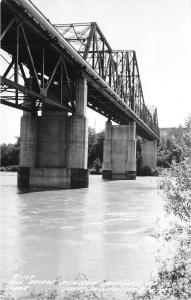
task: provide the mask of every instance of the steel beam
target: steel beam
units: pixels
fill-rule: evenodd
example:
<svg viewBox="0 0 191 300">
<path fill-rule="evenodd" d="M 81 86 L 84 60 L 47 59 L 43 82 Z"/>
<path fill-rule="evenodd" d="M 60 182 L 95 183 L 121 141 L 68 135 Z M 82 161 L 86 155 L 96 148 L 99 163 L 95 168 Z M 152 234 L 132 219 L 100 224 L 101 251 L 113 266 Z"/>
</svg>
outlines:
<svg viewBox="0 0 191 300">
<path fill-rule="evenodd" d="M 40 100 L 45 103 L 54 107 L 58 109 L 67 111 L 72 113 L 73 112 L 72 108 L 63 104 L 58 103 L 54 101 L 49 98 L 42 95 L 27 88 L 21 85 L 7 79 L 1 76 L 0 77 L 1 85 L 6 85 L 11 87 L 24 93 L 26 93 Z"/>
<path fill-rule="evenodd" d="M 150 137 L 159 139 L 158 132 L 158 125 L 145 106 L 141 83 L 135 51 L 113 51 L 96 23 L 91 23 L 91 29 L 86 43 L 82 40 L 84 35 L 88 33 L 87 28 L 81 33 L 81 41 L 84 52 L 81 52 L 87 60 L 86 62 L 81 55 L 77 53 L 44 16 L 40 12 L 37 8 L 28 1 L 24 0 L 12 0 L 5 3 L 17 18 L 22 18 L 23 22 L 21 26 L 24 39 L 30 60 L 35 79 L 39 88 L 44 88 L 45 65 L 44 54 L 43 59 L 41 75 L 41 85 L 39 82 L 39 69 L 38 72 L 34 64 L 35 59 L 32 55 L 29 42 L 24 27 L 29 26 L 31 30 L 35 32 L 42 37 L 42 44 L 49 40 L 49 45 L 63 58 L 67 57 L 67 64 L 70 64 L 84 74 L 88 79 L 89 84 L 95 87 L 99 93 L 105 97 L 109 102 L 113 106 L 130 120 L 135 120 L 138 126 L 147 132 Z M 49 87 L 55 74 L 58 78 L 57 70 L 60 62 L 57 62 L 52 74 L 48 74 L 50 79 L 47 86 Z M 62 91 L 63 87 L 63 82 L 60 82 L 60 86 L 61 102 L 63 95 Z M 6 31 L 4 35 L 9 34 L 10 22 L 5 28 Z M 20 62 L 18 58 L 15 69 L 18 71 L 18 63 L 20 66 Z M 70 82 L 66 72 L 66 79 L 69 88 Z M 75 38 L 78 39 L 78 33 L 74 29 Z M 130 96 L 130 107 L 126 104 Z M 15 75 L 15 82 L 18 82 L 18 76 Z M 63 80 L 63 72 L 62 70 L 60 78 Z M 134 111 L 136 104 L 137 115 Z M 87 63 L 91 61 L 91 66 Z M 70 28 L 74 25 L 71 23 Z M 16 91 L 20 90 L 16 87 Z M 8 67 L 7 72 L 10 72 Z M 78 24 L 82 26 L 83 24 Z"/>
</svg>

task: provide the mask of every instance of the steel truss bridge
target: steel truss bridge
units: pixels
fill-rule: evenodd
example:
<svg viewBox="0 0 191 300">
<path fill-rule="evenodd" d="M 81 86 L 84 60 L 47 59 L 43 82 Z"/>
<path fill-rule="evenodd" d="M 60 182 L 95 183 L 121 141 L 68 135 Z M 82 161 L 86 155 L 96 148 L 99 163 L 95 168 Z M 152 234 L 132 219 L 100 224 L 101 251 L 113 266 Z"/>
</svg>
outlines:
<svg viewBox="0 0 191 300">
<path fill-rule="evenodd" d="M 130 121 L 136 121 L 137 133 L 150 140 L 159 139 L 159 131 L 156 108 L 150 111 L 145 104 L 136 55 L 135 51 L 130 50 L 113 50 L 100 29 L 96 23 L 53 24 L 28 0 L 2 0 L 1 5 L 2 22 L 1 27 L 1 56 L 7 61 L 7 66 L 4 72 L 0 77 L 1 81 L 1 104 L 28 111 L 35 114 L 44 107 L 55 110 L 64 110 L 75 114 L 75 88 L 76 80 L 81 76 L 86 76 L 88 83 L 88 107 L 119 124 L 126 124 Z"/>
</svg>

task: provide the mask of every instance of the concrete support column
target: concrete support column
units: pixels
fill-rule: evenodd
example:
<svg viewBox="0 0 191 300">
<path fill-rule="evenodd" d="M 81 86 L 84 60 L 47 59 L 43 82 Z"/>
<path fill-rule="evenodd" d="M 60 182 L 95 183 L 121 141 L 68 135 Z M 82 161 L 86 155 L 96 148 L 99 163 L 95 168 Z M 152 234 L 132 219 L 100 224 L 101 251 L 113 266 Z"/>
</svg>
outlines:
<svg viewBox="0 0 191 300">
<path fill-rule="evenodd" d="M 87 79 L 83 77 L 80 77 L 76 83 L 76 92 L 75 96 L 76 98 L 75 115 L 80 116 L 86 117 L 87 113 Z"/>
<path fill-rule="evenodd" d="M 146 140 L 143 140 L 142 145 L 141 156 L 142 154 L 142 167 L 147 166 L 149 166 L 153 172 L 154 171 L 155 171 L 157 164 L 157 140 L 150 141 Z"/>
<path fill-rule="evenodd" d="M 21 118 L 20 137 L 21 138 L 20 143 L 20 155 L 19 160 L 20 160 L 19 164 L 18 179 L 18 188 L 28 188 L 29 186 L 30 170 L 31 167 L 35 167 L 36 165 L 37 151 L 37 141 L 38 121 L 38 117 L 31 114 L 31 113 L 25 112 Z"/>
<path fill-rule="evenodd" d="M 69 149 L 68 162 L 68 167 L 71 168 L 71 187 L 73 188 L 84 187 L 88 187 L 88 170 L 87 166 L 88 154 L 88 125 L 86 116 L 87 106 L 87 82 L 86 78 L 80 77 L 77 83 L 76 90 L 76 99 L 75 114 L 69 117 L 69 146 L 68 151 Z"/>
<path fill-rule="evenodd" d="M 103 156 L 102 176 L 105 179 L 111 179 L 112 177 L 112 172 L 111 155 L 112 137 L 112 125 L 111 121 L 107 121 L 105 127 L 105 137 L 104 141 Z"/>
<path fill-rule="evenodd" d="M 103 173 L 102 177 L 105 179 L 136 179 L 136 126 L 135 122 L 130 122 L 129 125 L 112 125 L 111 122 L 107 122 L 106 125 L 105 138 L 104 145 L 103 168 Z"/>
<path fill-rule="evenodd" d="M 88 130 L 87 121 L 86 117 L 80 116 L 72 116 L 70 117 L 69 118 L 69 162 L 68 164 L 70 168 L 87 169 L 88 149 L 87 144 L 88 146 Z"/>
<path fill-rule="evenodd" d="M 39 168 L 67 168 L 67 128 L 68 116 L 67 112 L 53 111 L 42 111 L 42 117 L 39 118 L 38 142 L 37 166 Z"/>
<path fill-rule="evenodd" d="M 33 116 L 29 113 L 25 113 L 21 119 L 21 141 L 20 164 L 20 169 L 18 175 L 18 187 L 25 191 L 44 189 L 63 188 L 77 188 L 88 187 L 88 171 L 87 167 L 88 153 L 88 129 L 86 116 L 87 102 L 87 80 L 82 77 L 78 81 L 76 86 L 75 109 L 75 114 L 69 117 L 67 112 L 55 110 L 43 104 L 42 112 L 42 116 Z M 49 89 L 49 97 L 55 101 L 59 101 L 58 97 Z M 47 91 L 42 90 L 41 93 L 46 94 Z"/>
<path fill-rule="evenodd" d="M 136 177 L 136 123 L 134 122 L 130 122 L 128 126 L 128 133 L 127 150 L 127 179 L 135 179 Z"/>
<path fill-rule="evenodd" d="M 49 110 L 43 107 L 42 114 L 38 121 L 38 137 L 37 148 L 36 167 L 30 169 L 30 189 L 40 189 L 69 188 L 70 186 L 70 171 L 67 167 L 67 161 L 68 143 L 67 139 L 68 127 L 68 113 L 60 111 L 53 110 Z"/>
</svg>

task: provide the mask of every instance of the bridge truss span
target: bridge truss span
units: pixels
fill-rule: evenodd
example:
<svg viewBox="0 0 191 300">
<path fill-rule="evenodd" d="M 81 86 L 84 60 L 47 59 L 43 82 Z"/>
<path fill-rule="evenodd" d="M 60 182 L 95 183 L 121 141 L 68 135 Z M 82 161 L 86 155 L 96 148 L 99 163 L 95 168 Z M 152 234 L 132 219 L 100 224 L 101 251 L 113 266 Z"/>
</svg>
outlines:
<svg viewBox="0 0 191 300">
<path fill-rule="evenodd" d="M 1 103 L 10 106 L 35 113 L 43 107 L 75 113 L 76 103 L 75 94 L 76 80 L 82 75 L 87 78 L 88 84 L 88 106 L 99 113 L 121 125 L 126 124 L 134 120 L 136 123 L 138 133 L 149 140 L 159 139 L 159 132 L 156 108 L 151 112 L 145 104 L 136 55 L 135 51 L 131 50 L 129 51 L 113 50 L 106 39 L 99 27 L 95 22 L 89 23 L 84 23 L 62 24 L 52 25 L 34 5 L 29 1 L 19 0 L 1 1 L 2 19 L 1 43 L 3 52 L 2 54 L 7 61 L 7 67 L 1 75 Z M 9 57 L 5 57 L 4 52 Z"/>
</svg>

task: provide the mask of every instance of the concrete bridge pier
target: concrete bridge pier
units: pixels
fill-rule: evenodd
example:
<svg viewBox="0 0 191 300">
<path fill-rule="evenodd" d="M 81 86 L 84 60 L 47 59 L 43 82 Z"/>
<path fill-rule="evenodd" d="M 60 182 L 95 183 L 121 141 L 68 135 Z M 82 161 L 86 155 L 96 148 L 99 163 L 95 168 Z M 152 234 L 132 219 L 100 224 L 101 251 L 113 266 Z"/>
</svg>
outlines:
<svg viewBox="0 0 191 300">
<path fill-rule="evenodd" d="M 28 188 L 29 184 L 30 170 L 30 168 L 35 168 L 36 164 L 37 144 L 37 139 L 38 121 L 38 117 L 28 112 L 23 112 L 23 116 L 21 117 L 20 136 L 20 147 L 19 168 L 17 182 L 19 188 L 23 189 Z"/>
<path fill-rule="evenodd" d="M 76 87 L 76 97 L 75 114 L 69 117 L 69 136 L 68 159 L 68 166 L 71 171 L 71 188 L 88 187 L 88 169 L 87 165 L 88 157 L 88 124 L 86 115 L 87 113 L 87 80 L 82 77 L 78 81 Z"/>
<path fill-rule="evenodd" d="M 87 153 L 88 149 L 88 133 L 86 113 L 87 101 L 87 82 L 85 78 L 80 78 L 76 84 L 75 111 L 74 115 L 68 116 L 67 112 L 48 109 L 45 105 L 42 111 L 42 116 L 35 116 L 30 113 L 24 113 L 21 119 L 21 130 L 20 134 L 21 138 L 20 163 L 20 167 L 18 173 L 18 187 L 21 192 L 26 190 L 52 189 L 77 188 L 88 187 Z"/>
<path fill-rule="evenodd" d="M 145 139 L 142 142 L 141 157 L 142 155 L 142 167 L 147 166 L 149 166 L 153 172 L 154 170 L 155 172 L 157 165 L 157 140 L 150 141 Z"/>
<path fill-rule="evenodd" d="M 112 155 L 111 151 L 112 141 L 112 125 L 111 121 L 107 121 L 105 125 L 105 134 L 103 150 L 103 160 L 102 171 L 102 175 L 103 179 L 111 179 L 112 177 Z"/>
<path fill-rule="evenodd" d="M 129 125 L 112 125 L 110 121 L 106 122 L 104 147 L 102 175 L 103 179 L 127 179 L 131 180 L 136 178 L 136 126 L 135 122 L 129 122 Z"/>
</svg>

